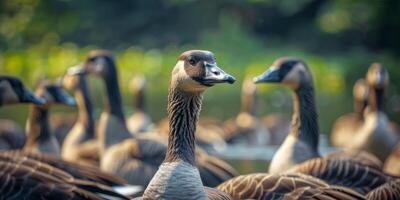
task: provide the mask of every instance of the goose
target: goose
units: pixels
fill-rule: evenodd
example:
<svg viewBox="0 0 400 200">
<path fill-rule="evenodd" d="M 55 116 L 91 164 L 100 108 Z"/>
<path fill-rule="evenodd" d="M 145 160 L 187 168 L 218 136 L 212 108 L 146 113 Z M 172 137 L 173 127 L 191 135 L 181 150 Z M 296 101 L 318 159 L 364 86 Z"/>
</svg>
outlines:
<svg viewBox="0 0 400 200">
<path fill-rule="evenodd" d="M 110 189 L 94 183 L 85 181 L 77 180 L 67 174 L 44 163 L 18 156 L 10 153 L 10 151 L 1 151 L 0 156 L 0 199 L 51 199 L 56 198 L 67 199 L 102 199 L 102 197 L 94 193 L 101 193 L 110 197 L 114 197 L 122 199 L 127 199 Z M 45 99 L 38 97 L 28 90 L 18 78 L 9 76 L 0 76 L 0 86 L 1 90 L 0 97 L 0 106 L 21 103 L 32 103 L 40 105 L 45 105 Z"/>
<path fill-rule="evenodd" d="M 156 172 L 159 166 L 163 162 L 167 149 L 167 139 L 155 134 L 130 134 L 126 126 L 124 114 L 122 108 L 121 96 L 118 82 L 117 69 L 111 53 L 104 50 L 91 51 L 84 65 L 88 73 L 94 74 L 102 78 L 105 84 L 107 94 L 104 101 L 105 104 L 103 112 L 100 117 L 98 124 L 98 130 L 99 150 L 101 157 L 100 168 L 105 171 L 124 178 L 131 184 L 145 186 L 148 184 Z M 196 163 L 199 168 L 203 183 L 207 186 L 213 187 L 226 180 L 237 175 L 236 171 L 226 163 L 201 151 L 195 151 L 199 155 Z"/>
<path fill-rule="evenodd" d="M 54 136 L 51 132 L 48 121 L 49 115 L 49 109 L 55 104 L 63 104 L 71 106 L 75 106 L 76 104 L 74 98 L 70 96 L 67 92 L 63 90 L 61 86 L 55 83 L 48 81 L 40 81 L 37 87 L 35 94 L 40 97 L 46 100 L 46 105 L 31 105 L 26 126 L 27 140 L 24 149 L 29 151 L 33 151 L 46 153 L 55 155 L 60 156 L 60 147 Z"/>
<path fill-rule="evenodd" d="M 127 120 L 127 126 L 130 133 L 136 133 L 147 132 L 151 130 L 153 125 L 151 117 L 146 112 L 146 107 L 145 103 L 146 103 L 145 95 L 147 87 L 147 82 L 144 76 L 142 75 L 137 75 L 132 78 L 130 85 L 130 87 L 132 91 L 134 96 L 134 100 L 133 104 L 134 112 Z"/>
<path fill-rule="evenodd" d="M 398 136 L 390 125 L 390 122 L 384 110 L 384 97 L 385 87 L 388 85 L 389 79 L 387 70 L 379 63 L 373 63 L 368 70 L 366 77 L 366 80 L 369 87 L 368 102 L 368 106 L 364 115 L 365 121 L 364 126 L 359 129 L 356 133 L 352 143 L 347 147 L 350 149 L 367 151 L 373 154 L 383 161 L 387 158 L 394 149 L 399 140 Z"/>
<path fill-rule="evenodd" d="M 369 200 L 396 200 L 400 199 L 400 179 L 395 179 L 385 184 L 384 184 L 368 193 L 365 197 Z"/>
<path fill-rule="evenodd" d="M 260 120 L 257 118 L 256 113 L 255 101 L 257 88 L 250 78 L 245 80 L 242 85 L 241 98 L 241 109 L 240 113 L 235 117 L 237 118 L 227 120 L 224 124 L 226 131 L 227 129 L 225 139 L 230 143 L 241 143 L 255 145 L 265 145 L 269 143 L 269 132 Z"/>
<path fill-rule="evenodd" d="M 207 199 L 208 196 L 205 190 L 200 177 L 199 171 L 196 166 L 195 157 L 195 137 L 196 125 L 201 107 L 203 94 L 208 88 L 220 83 L 235 83 L 235 78 L 225 72 L 217 66 L 214 54 L 208 51 L 193 50 L 182 53 L 172 71 L 168 96 L 168 104 L 167 108 L 169 123 L 169 134 L 167 152 L 163 162 L 150 182 L 143 195 L 142 199 Z"/>
<path fill-rule="evenodd" d="M 294 108 L 292 120 L 292 126 L 290 132 L 283 143 L 276 152 L 271 162 L 269 170 L 270 173 L 278 173 L 286 171 L 309 174 L 326 181 L 330 184 L 334 184 L 351 188 L 363 194 L 371 190 L 388 181 L 388 177 L 380 171 L 362 164 L 356 160 L 352 160 L 352 157 L 338 158 L 321 158 L 318 149 L 319 128 L 318 125 L 318 116 L 316 108 L 314 92 L 314 87 L 312 75 L 304 61 L 294 58 L 284 57 L 276 60 L 270 68 L 263 74 L 254 79 L 255 83 L 261 83 L 265 82 L 272 83 L 278 83 L 289 86 L 293 90 Z"/>
<path fill-rule="evenodd" d="M 252 174 L 242 175 L 233 178 L 219 185 L 217 189 L 229 195 L 234 199 L 286 199 L 290 200 L 305 199 L 337 199 L 348 200 L 365 199 L 364 196 L 348 188 L 337 186 L 332 186 L 317 178 L 299 173 L 285 173 L 279 174 L 257 173 Z"/>
<path fill-rule="evenodd" d="M 340 117 L 335 121 L 332 129 L 331 136 L 331 141 L 334 146 L 344 148 L 348 147 L 353 142 L 354 134 L 364 123 L 364 111 L 367 106 L 368 96 L 368 92 L 369 88 L 367 82 L 363 79 L 358 79 L 353 88 L 354 106 L 354 113 L 347 114 Z"/>
<path fill-rule="evenodd" d="M 69 161 L 86 165 L 99 166 L 98 142 L 95 136 L 95 121 L 92 112 L 93 112 L 93 108 L 86 82 L 86 74 L 83 66 L 76 66 L 68 69 L 67 74 L 63 77 L 62 81 L 64 88 L 68 89 L 73 91 L 78 107 L 78 119 L 77 121 L 71 130 L 67 135 L 62 146 L 62 158 Z"/>
</svg>

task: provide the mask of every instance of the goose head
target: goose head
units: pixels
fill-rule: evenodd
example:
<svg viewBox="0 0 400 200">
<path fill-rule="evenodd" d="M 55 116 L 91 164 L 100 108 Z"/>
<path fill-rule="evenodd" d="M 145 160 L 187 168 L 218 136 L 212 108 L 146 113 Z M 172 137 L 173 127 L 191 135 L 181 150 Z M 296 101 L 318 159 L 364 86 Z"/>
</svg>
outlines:
<svg viewBox="0 0 400 200">
<path fill-rule="evenodd" d="M 35 95 L 29 90 L 24 86 L 24 85 L 18 78 L 9 76 L 0 76 L 0 105 L 10 104 L 25 103 L 33 103 L 39 105 L 43 105 L 46 103 L 44 99 L 39 97 Z"/>
<path fill-rule="evenodd" d="M 306 87 L 313 87 L 313 82 L 311 74 L 306 64 L 302 60 L 288 57 L 284 57 L 276 60 L 268 70 L 261 75 L 257 77 L 255 77 L 253 81 L 256 83 L 261 83 L 265 82 L 272 83 L 280 83 L 286 85 L 295 90 Z"/>
<path fill-rule="evenodd" d="M 232 84 L 235 82 L 235 78 L 225 72 L 217 65 L 215 57 L 213 53 L 209 51 L 197 50 L 192 50 L 184 52 L 180 55 L 176 64 L 172 72 L 172 78 L 171 83 L 175 84 L 175 86 L 181 90 L 189 93 L 204 92 L 208 88 L 213 86 L 219 83 L 228 83 Z"/>
<path fill-rule="evenodd" d="M 47 108 L 55 104 L 64 104 L 70 106 L 76 106 L 76 102 L 74 98 L 65 91 L 61 86 L 61 84 L 57 84 L 49 81 L 40 81 L 35 92 L 36 95 L 44 99 L 45 99 L 46 103 L 41 107 Z"/>
<path fill-rule="evenodd" d="M 135 75 L 131 80 L 129 85 L 131 90 L 132 90 L 134 94 L 138 95 L 143 94 L 146 89 L 147 85 L 147 83 L 146 78 L 142 75 Z"/>
<path fill-rule="evenodd" d="M 110 51 L 104 50 L 94 50 L 89 53 L 85 63 L 84 66 L 86 71 L 91 74 L 94 74 L 101 77 L 105 78 L 109 75 L 116 73 L 114 57 L 112 53 Z"/>
<path fill-rule="evenodd" d="M 373 63 L 368 70 L 366 78 L 367 80 L 367 82 L 371 87 L 379 89 L 380 88 L 384 88 L 388 85 L 389 81 L 389 78 L 387 70 L 379 63 Z"/>
<path fill-rule="evenodd" d="M 83 66 L 79 65 L 78 66 L 70 67 L 67 71 L 67 72 L 64 76 L 61 81 L 62 86 L 66 89 L 69 90 L 74 90 L 78 88 L 80 83 L 80 80 L 82 80 L 86 74 L 86 72 Z"/>
</svg>

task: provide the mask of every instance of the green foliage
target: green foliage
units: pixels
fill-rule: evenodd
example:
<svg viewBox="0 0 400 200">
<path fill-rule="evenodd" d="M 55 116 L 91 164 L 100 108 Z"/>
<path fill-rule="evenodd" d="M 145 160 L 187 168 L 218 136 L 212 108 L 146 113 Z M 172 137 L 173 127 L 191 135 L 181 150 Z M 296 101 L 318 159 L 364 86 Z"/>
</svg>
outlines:
<svg viewBox="0 0 400 200">
<path fill-rule="evenodd" d="M 323 132 L 329 132 L 331 124 L 339 115 L 352 110 L 351 91 L 352 85 L 358 78 L 363 77 L 371 62 L 382 62 L 390 71 L 391 83 L 388 96 L 396 96 L 389 99 L 388 111 L 396 121 L 400 115 L 394 108 L 399 104 L 397 99 L 400 73 L 397 69 L 399 48 L 399 21 L 394 18 L 398 12 L 398 3 L 385 0 L 386 4 L 379 1 L 311 0 L 292 1 L 264 0 L 230 1 L 226 0 L 208 1 L 175 0 L 163 1 L 159 0 L 139 1 L 87 1 L 5 0 L 0 2 L 0 73 L 20 76 L 31 88 L 38 79 L 45 77 L 55 78 L 64 74 L 66 69 L 83 61 L 88 51 L 98 48 L 108 48 L 114 51 L 118 66 L 121 85 L 128 114 L 132 112 L 130 105 L 129 79 L 135 74 L 143 73 L 149 81 L 148 98 L 149 111 L 156 120 L 165 116 L 166 95 L 171 71 L 180 52 L 191 49 L 206 49 L 214 52 L 221 67 L 238 79 L 237 84 L 219 86 L 209 90 L 205 96 L 203 115 L 210 115 L 222 120 L 233 116 L 239 111 L 241 82 L 245 78 L 251 78 L 265 71 L 276 58 L 284 56 L 292 56 L 304 59 L 312 70 L 317 90 L 319 107 Z M 291 115 L 291 97 L 287 89 L 271 85 L 261 85 L 259 91 L 259 115 L 277 112 Z M 97 108 L 101 108 L 102 86 L 99 81 L 91 80 Z M 17 109 L 12 108 L 14 118 L 23 123 L 26 116 L 25 106 Z M 10 110 L 8 108 L 0 110 L 0 116 L 9 116 Z"/>
</svg>

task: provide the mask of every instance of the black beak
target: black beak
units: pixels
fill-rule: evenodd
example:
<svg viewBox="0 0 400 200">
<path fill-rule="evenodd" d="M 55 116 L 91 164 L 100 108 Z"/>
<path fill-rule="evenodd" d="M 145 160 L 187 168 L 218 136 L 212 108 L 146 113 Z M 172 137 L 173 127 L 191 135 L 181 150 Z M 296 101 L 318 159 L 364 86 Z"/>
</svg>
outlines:
<svg viewBox="0 0 400 200">
<path fill-rule="evenodd" d="M 25 89 L 23 93 L 23 95 L 21 99 L 21 102 L 26 103 L 31 103 L 39 105 L 43 105 L 47 102 L 44 99 L 37 96 L 30 91 L 26 89 Z"/>
<path fill-rule="evenodd" d="M 69 106 L 76 106 L 77 104 L 75 99 L 65 91 L 64 90 L 60 90 L 57 95 L 56 100 L 57 103 L 61 103 Z"/>
<path fill-rule="evenodd" d="M 213 86 L 214 84 L 221 83 L 226 83 L 233 84 L 236 80 L 234 77 L 228 74 L 221 69 L 215 64 L 204 62 L 205 70 L 206 68 L 206 73 L 205 77 L 201 80 L 199 81 L 203 84 L 207 86 Z"/>
<path fill-rule="evenodd" d="M 273 68 L 271 68 L 269 69 L 261 75 L 254 78 L 253 81 L 255 83 L 272 82 L 280 82 L 281 80 L 279 69 Z"/>
</svg>

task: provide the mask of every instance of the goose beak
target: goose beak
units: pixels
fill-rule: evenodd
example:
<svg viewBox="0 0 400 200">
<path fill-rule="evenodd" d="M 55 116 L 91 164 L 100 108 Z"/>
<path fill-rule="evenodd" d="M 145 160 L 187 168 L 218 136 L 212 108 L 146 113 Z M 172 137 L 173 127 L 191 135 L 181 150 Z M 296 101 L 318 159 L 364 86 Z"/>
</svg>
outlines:
<svg viewBox="0 0 400 200">
<path fill-rule="evenodd" d="M 69 75 L 74 75 L 85 74 L 86 72 L 84 68 L 82 63 L 79 64 L 75 66 L 73 66 L 69 68 L 68 69 L 66 74 Z"/>
<path fill-rule="evenodd" d="M 209 86 L 213 86 L 214 84 L 221 83 L 226 83 L 233 84 L 236 80 L 234 77 L 225 72 L 221 69 L 215 64 L 204 62 L 205 70 L 206 68 L 206 73 L 205 77 L 201 80 L 199 81 L 204 85 Z"/>
<path fill-rule="evenodd" d="M 280 82 L 281 80 L 280 76 L 279 69 L 274 68 L 276 67 L 272 67 L 269 69 L 261 75 L 258 76 L 253 79 L 253 82 L 257 84 L 258 83 L 268 82 L 271 83 L 276 82 Z"/>
<path fill-rule="evenodd" d="M 28 103 L 32 103 L 38 105 L 43 105 L 47 102 L 44 99 L 39 97 L 35 95 L 30 91 L 26 89 L 25 90 L 22 97 L 21 102 Z"/>
<path fill-rule="evenodd" d="M 77 104 L 75 99 L 66 92 L 64 91 L 60 91 L 60 93 L 59 93 L 57 98 L 57 102 L 60 103 L 70 106 L 76 106 Z"/>
</svg>

